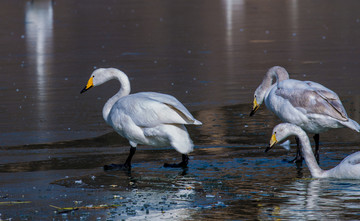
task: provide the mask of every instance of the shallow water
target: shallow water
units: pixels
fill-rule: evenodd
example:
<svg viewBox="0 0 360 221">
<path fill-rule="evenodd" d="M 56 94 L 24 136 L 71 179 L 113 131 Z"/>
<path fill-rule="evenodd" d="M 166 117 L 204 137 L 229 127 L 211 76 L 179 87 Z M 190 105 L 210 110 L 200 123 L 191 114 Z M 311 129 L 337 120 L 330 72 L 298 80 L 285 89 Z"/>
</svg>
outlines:
<svg viewBox="0 0 360 221">
<path fill-rule="evenodd" d="M 0 49 L 0 70 L 3 76 L 0 86 L 1 111 L 0 120 L 0 219 L 49 219 L 65 220 L 172 219 L 180 220 L 217 219 L 297 219 L 308 220 L 331 219 L 359 219 L 359 181 L 322 180 L 312 179 L 305 164 L 299 168 L 282 160 L 294 157 L 294 150 L 288 152 L 280 147 L 264 154 L 273 127 L 280 121 L 263 106 L 253 118 L 248 117 L 254 92 L 268 68 L 275 65 L 286 66 L 291 78 L 319 82 L 337 92 L 341 98 L 350 117 L 360 122 L 359 86 L 360 26 L 359 1 L 264 1 L 229 0 L 210 2 L 205 0 L 181 1 L 89 1 L 12 0 L 0 2 L 0 38 L 3 45 Z M 125 160 L 128 150 L 127 142 L 114 133 L 103 121 L 100 111 L 105 102 L 120 87 L 114 81 L 81 95 L 79 93 L 95 67 L 118 67 L 129 75 L 133 91 L 155 91 L 172 94 L 185 104 L 203 126 L 188 128 L 196 146 L 186 171 L 162 168 L 164 162 L 180 160 L 180 156 L 173 149 L 140 146 L 135 156 L 132 171 L 104 172 L 101 165 Z M 338 129 L 321 134 L 321 167 L 329 169 L 350 153 L 357 151 L 360 141 L 358 134 L 348 129 Z M 77 210 L 62 213 L 50 205 L 61 207 L 81 207 Z M 87 205 L 103 205 L 113 205 L 113 208 L 91 209 Z"/>
</svg>

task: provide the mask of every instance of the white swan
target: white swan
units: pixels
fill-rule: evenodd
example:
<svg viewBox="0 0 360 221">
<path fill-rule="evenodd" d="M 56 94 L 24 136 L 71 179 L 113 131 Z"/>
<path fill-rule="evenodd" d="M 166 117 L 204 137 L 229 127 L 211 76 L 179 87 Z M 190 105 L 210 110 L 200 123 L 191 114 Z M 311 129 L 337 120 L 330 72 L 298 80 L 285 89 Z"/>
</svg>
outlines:
<svg viewBox="0 0 360 221">
<path fill-rule="evenodd" d="M 294 135 L 298 137 L 300 141 L 302 148 L 302 152 L 304 156 L 307 165 L 311 173 L 314 178 L 328 178 L 351 179 L 360 179 L 360 151 L 352 154 L 343 159 L 340 164 L 333 168 L 329 170 L 322 170 L 315 159 L 313 152 L 312 153 L 310 142 L 304 130 L 297 126 L 293 124 L 286 123 L 282 123 L 273 128 L 273 134 L 270 141 L 270 146 L 266 150 L 266 152 L 276 144 L 277 142 L 282 140 L 289 136 Z"/>
<path fill-rule="evenodd" d="M 193 150 L 193 144 L 184 125 L 186 124 L 197 125 L 203 124 L 194 118 L 190 113 L 175 97 L 165 94 L 153 92 L 143 92 L 130 95 L 130 83 L 126 74 L 118 69 L 112 68 L 100 68 L 93 72 L 86 86 L 81 92 L 82 93 L 95 86 L 100 85 L 110 80 L 115 79 L 120 81 L 121 87 L 118 93 L 117 93 L 107 101 L 103 108 L 103 119 L 119 134 L 129 140 L 130 144 L 130 153 L 125 164 L 114 164 L 103 166 L 107 170 L 112 169 L 131 168 L 131 160 L 136 150 L 137 144 L 142 144 L 156 146 L 172 146 L 182 154 L 182 162 L 178 164 L 166 164 L 163 166 L 178 167 L 186 167 L 188 162 L 188 158 L 187 154 Z"/>
<path fill-rule="evenodd" d="M 292 123 L 299 126 L 308 133 L 314 133 L 316 156 L 318 160 L 319 140 L 319 133 L 326 131 L 332 128 L 337 128 L 348 127 L 358 132 L 360 131 L 360 125 L 348 117 L 346 112 L 337 94 L 329 89 L 317 83 L 310 81 L 303 81 L 290 79 L 286 70 L 282 67 L 278 66 L 274 66 L 268 70 L 261 84 L 255 91 L 252 111 L 250 115 L 251 117 L 265 100 L 266 107 L 270 110 L 284 122 Z M 273 77 L 277 79 L 276 83 L 272 84 Z"/>
</svg>

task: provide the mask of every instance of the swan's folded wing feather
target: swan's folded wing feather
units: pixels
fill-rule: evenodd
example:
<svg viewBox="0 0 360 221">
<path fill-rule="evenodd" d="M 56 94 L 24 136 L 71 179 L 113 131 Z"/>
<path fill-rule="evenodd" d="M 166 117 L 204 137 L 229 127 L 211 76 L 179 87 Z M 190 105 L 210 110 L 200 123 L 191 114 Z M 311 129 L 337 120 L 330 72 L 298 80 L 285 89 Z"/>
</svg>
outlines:
<svg viewBox="0 0 360 221">
<path fill-rule="evenodd" d="M 333 107 L 333 109 L 337 111 L 340 116 L 341 114 L 341 116 L 345 121 L 348 120 L 348 117 L 344 107 L 343 106 L 339 98 L 336 94 L 330 93 L 329 91 L 317 90 L 318 91 L 314 91 Z"/>
<path fill-rule="evenodd" d="M 170 95 L 166 94 L 159 93 L 155 92 L 141 92 L 136 94 L 137 96 L 141 96 L 145 98 L 152 99 L 165 104 L 173 106 L 175 108 L 184 114 L 187 118 L 191 119 L 195 119 L 183 104 L 174 97 Z"/>
<path fill-rule="evenodd" d="M 195 119 L 185 107 L 175 98 L 169 95 L 152 92 L 141 92 L 143 93 L 138 93 L 127 96 L 121 99 L 115 104 L 113 108 L 120 109 L 120 111 L 130 117 L 137 126 L 144 127 L 153 127 L 162 124 L 195 124 L 200 126 L 201 122 Z"/>
<path fill-rule="evenodd" d="M 346 121 L 348 118 L 347 114 L 344 107 L 343 106 L 341 101 L 337 94 L 333 91 L 318 83 L 310 81 L 305 81 L 306 84 L 309 85 L 309 88 L 314 91 L 331 105 L 342 117 Z"/>
<path fill-rule="evenodd" d="M 159 93 L 155 92 L 140 92 L 142 93 L 137 93 L 139 94 L 151 99 L 152 99 L 165 104 L 172 108 L 175 111 L 185 119 L 188 123 L 197 125 L 201 125 L 202 123 L 194 118 L 192 115 L 183 104 L 174 97 L 170 95 L 166 94 Z"/>
<path fill-rule="evenodd" d="M 293 87 L 292 89 L 286 88 L 279 88 L 276 90 L 276 94 L 289 102 L 294 107 L 299 109 L 307 114 L 313 114 L 326 115 L 341 121 L 349 121 L 345 110 L 338 96 L 333 92 L 329 90 L 319 90 L 316 88 L 307 87 L 306 89 L 302 87 L 300 88 Z M 322 86 L 323 88 L 327 89 Z"/>
</svg>

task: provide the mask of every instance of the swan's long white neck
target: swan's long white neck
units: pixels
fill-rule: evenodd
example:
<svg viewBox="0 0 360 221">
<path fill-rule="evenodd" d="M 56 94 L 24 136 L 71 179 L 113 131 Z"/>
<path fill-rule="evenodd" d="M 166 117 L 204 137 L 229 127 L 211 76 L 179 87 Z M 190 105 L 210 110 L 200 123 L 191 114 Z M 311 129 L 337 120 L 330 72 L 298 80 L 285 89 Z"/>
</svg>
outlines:
<svg viewBox="0 0 360 221">
<path fill-rule="evenodd" d="M 106 122 L 108 122 L 108 117 L 111 110 L 111 109 L 116 102 L 117 101 L 122 97 L 129 95 L 130 93 L 131 88 L 130 87 L 130 83 L 128 77 L 122 72 L 116 69 L 109 69 L 109 79 L 107 80 L 116 79 L 121 83 L 120 89 L 118 92 L 107 101 L 103 108 L 103 117 Z"/>
<path fill-rule="evenodd" d="M 289 135 L 295 135 L 299 138 L 300 144 L 302 148 L 302 153 L 308 167 L 313 177 L 318 178 L 327 176 L 326 175 L 327 171 L 322 170 L 319 166 L 312 151 L 311 146 L 309 139 L 307 135 L 300 127 L 293 125 L 288 124 L 288 127 Z"/>
</svg>

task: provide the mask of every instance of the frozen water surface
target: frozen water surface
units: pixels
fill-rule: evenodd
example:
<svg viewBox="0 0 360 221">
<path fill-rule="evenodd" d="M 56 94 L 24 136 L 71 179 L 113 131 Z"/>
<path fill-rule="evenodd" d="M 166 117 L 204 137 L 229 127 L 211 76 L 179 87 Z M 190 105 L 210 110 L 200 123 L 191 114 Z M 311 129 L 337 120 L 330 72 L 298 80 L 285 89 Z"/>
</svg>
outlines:
<svg viewBox="0 0 360 221">
<path fill-rule="evenodd" d="M 263 107 L 251 119 L 249 115 L 254 91 L 261 81 L 267 69 L 275 65 L 284 66 L 290 73 L 291 78 L 316 81 L 334 90 L 341 98 L 350 117 L 360 122 L 359 86 L 360 28 L 358 9 L 360 5 L 359 1 L 306 1 L 226 0 L 210 2 L 206 0 L 184 1 L 147 1 L 143 0 L 107 1 L 83 0 L 79 1 L 14 0 L 0 2 L 0 25 L 2 46 L 0 50 L 0 71 L 2 78 L 0 82 L 0 219 L 27 220 L 202 220 L 217 219 L 240 220 L 321 220 L 360 220 L 360 182 L 352 180 L 312 179 L 305 164 L 299 167 L 282 160 L 292 158 L 296 152 L 292 144 L 290 152 L 279 146 L 264 154 L 272 129 L 280 121 Z M 196 146 L 190 157 L 189 169 L 164 169 L 163 163 L 180 161 L 180 154 L 171 148 L 157 148 L 140 145 L 134 158 L 131 172 L 123 171 L 103 172 L 103 164 L 124 162 L 129 146 L 127 141 L 115 134 L 103 121 L 101 111 L 105 102 L 119 87 L 116 81 L 79 95 L 91 72 L 97 67 L 116 67 L 126 72 L 130 79 L 133 92 L 155 91 L 175 95 L 204 125 L 200 127 L 187 127 Z M 338 129 L 321 134 L 321 168 L 331 168 L 349 154 L 359 150 L 360 135 L 348 129 Z"/>
</svg>

